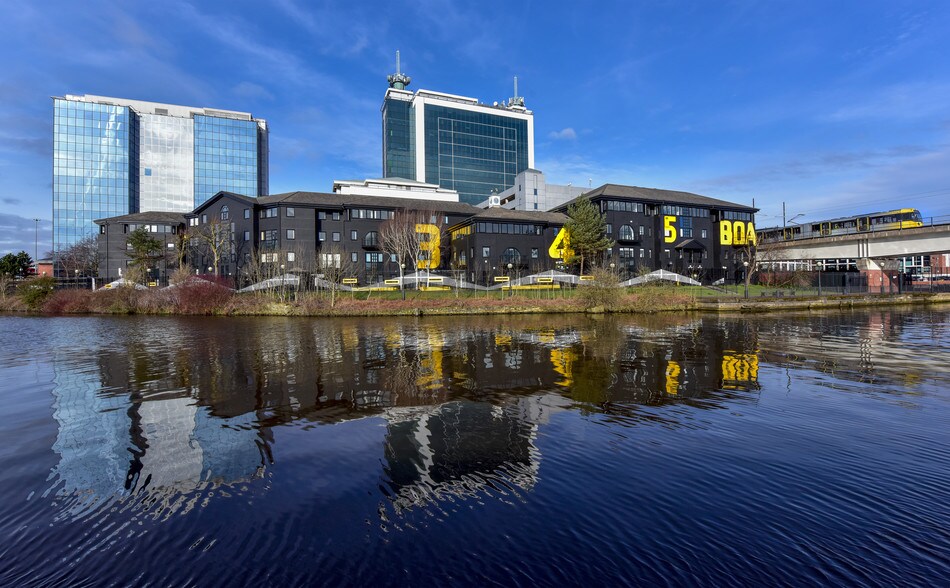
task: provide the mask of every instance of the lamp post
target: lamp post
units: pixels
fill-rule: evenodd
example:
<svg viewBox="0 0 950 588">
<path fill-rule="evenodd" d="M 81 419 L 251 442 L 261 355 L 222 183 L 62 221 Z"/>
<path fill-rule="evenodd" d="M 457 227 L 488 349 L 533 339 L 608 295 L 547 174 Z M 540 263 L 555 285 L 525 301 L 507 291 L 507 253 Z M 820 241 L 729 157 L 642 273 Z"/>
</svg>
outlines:
<svg viewBox="0 0 950 588">
<path fill-rule="evenodd" d="M 748 273 L 749 261 L 743 261 L 744 273 L 743 277 L 745 289 L 744 296 L 747 300 L 749 296 L 749 278 Z"/>
<path fill-rule="evenodd" d="M 511 271 L 513 267 L 513 263 L 509 263 L 507 264 L 508 276 L 509 280 L 508 283 L 509 293 L 509 297 L 513 297 L 513 287 L 511 281 Z"/>
<path fill-rule="evenodd" d="M 38 274 L 38 226 L 39 218 L 33 218 L 35 225 L 35 232 L 34 255 L 33 261 L 34 265 L 34 274 Z"/>
<path fill-rule="evenodd" d="M 722 279 L 723 287 L 725 287 L 726 283 L 727 272 L 727 268 L 726 266 L 722 266 Z"/>
<path fill-rule="evenodd" d="M 821 274 L 823 267 L 823 262 L 819 261 L 817 262 L 818 276 L 818 294 L 820 298 L 822 295 L 822 291 Z"/>
<path fill-rule="evenodd" d="M 405 268 L 406 266 L 404 262 L 400 263 L 401 270 L 400 281 L 400 288 L 402 292 L 402 299 L 405 300 L 406 298 L 404 283 Z"/>
</svg>

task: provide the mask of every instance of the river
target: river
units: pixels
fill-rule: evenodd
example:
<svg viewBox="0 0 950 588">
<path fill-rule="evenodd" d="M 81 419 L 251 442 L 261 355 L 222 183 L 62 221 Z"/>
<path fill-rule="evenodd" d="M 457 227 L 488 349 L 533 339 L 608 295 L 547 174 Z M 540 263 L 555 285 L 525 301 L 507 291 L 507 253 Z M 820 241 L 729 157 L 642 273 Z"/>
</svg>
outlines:
<svg viewBox="0 0 950 588">
<path fill-rule="evenodd" d="M 0 391 L 6 408 L 0 422 L 0 585 L 563 585 L 950 585 L 950 310 L 916 308 L 742 317 L 707 315 L 573 316 L 371 319 L 169 317 L 0 317 Z"/>
</svg>

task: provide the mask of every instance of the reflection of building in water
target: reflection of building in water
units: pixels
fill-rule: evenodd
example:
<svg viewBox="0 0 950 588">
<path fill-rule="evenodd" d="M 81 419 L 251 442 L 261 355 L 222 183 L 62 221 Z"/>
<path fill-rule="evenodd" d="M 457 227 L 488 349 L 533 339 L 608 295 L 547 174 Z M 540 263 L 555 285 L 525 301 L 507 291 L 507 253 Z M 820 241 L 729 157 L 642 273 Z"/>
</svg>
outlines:
<svg viewBox="0 0 950 588">
<path fill-rule="evenodd" d="M 118 392 L 116 374 L 126 374 L 112 356 L 100 363 L 100 374 L 71 369 L 69 357 L 54 361 L 54 415 L 60 428 L 53 449 L 61 458 L 53 473 L 58 497 L 66 501 L 64 511 L 74 517 L 113 500 L 147 496 L 162 503 L 162 508 L 151 508 L 150 513 L 157 518 L 185 506 L 180 496 L 210 485 L 228 485 L 254 477 L 262 465 L 258 430 L 253 426 L 254 414 L 229 418 L 211 417 L 207 408 L 197 406 L 194 400 L 182 391 L 167 391 L 150 399 L 147 394 Z"/>
<path fill-rule="evenodd" d="M 385 412 L 388 421 L 385 456 L 390 498 L 397 512 L 408 508 L 473 496 L 503 487 L 512 492 L 531 490 L 536 483 L 541 457 L 534 444 L 539 424 L 547 422 L 551 412 L 563 409 L 543 396 L 521 397 L 499 406 L 483 402 L 457 401 L 420 409 L 395 409 Z"/>
</svg>

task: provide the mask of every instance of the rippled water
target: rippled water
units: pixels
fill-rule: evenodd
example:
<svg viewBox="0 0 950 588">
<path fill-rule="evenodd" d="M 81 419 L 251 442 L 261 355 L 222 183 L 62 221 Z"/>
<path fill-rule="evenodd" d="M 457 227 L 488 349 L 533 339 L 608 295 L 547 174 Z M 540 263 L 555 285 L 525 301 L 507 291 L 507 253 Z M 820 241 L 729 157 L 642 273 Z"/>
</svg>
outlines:
<svg viewBox="0 0 950 588">
<path fill-rule="evenodd" d="M 5 408 L 0 426 L 0 584 L 5 585 L 535 585 L 660 584 L 683 585 L 950 585 L 950 312 L 918 310 L 733 318 L 712 316 L 612 317 L 492 317 L 448 320 L 104 317 L 52 318 L 0 317 L 0 388 Z"/>
</svg>

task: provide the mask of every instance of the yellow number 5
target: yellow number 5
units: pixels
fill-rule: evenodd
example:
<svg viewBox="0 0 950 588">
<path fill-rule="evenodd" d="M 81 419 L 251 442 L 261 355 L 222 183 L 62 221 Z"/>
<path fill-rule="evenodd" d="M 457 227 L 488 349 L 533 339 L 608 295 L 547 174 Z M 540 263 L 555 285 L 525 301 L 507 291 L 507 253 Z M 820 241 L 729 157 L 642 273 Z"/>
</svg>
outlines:
<svg viewBox="0 0 950 588">
<path fill-rule="evenodd" d="M 673 223 L 675 223 L 677 216 L 664 216 L 664 241 L 667 243 L 671 243 L 675 241 L 677 237 L 677 231 Z"/>
</svg>

